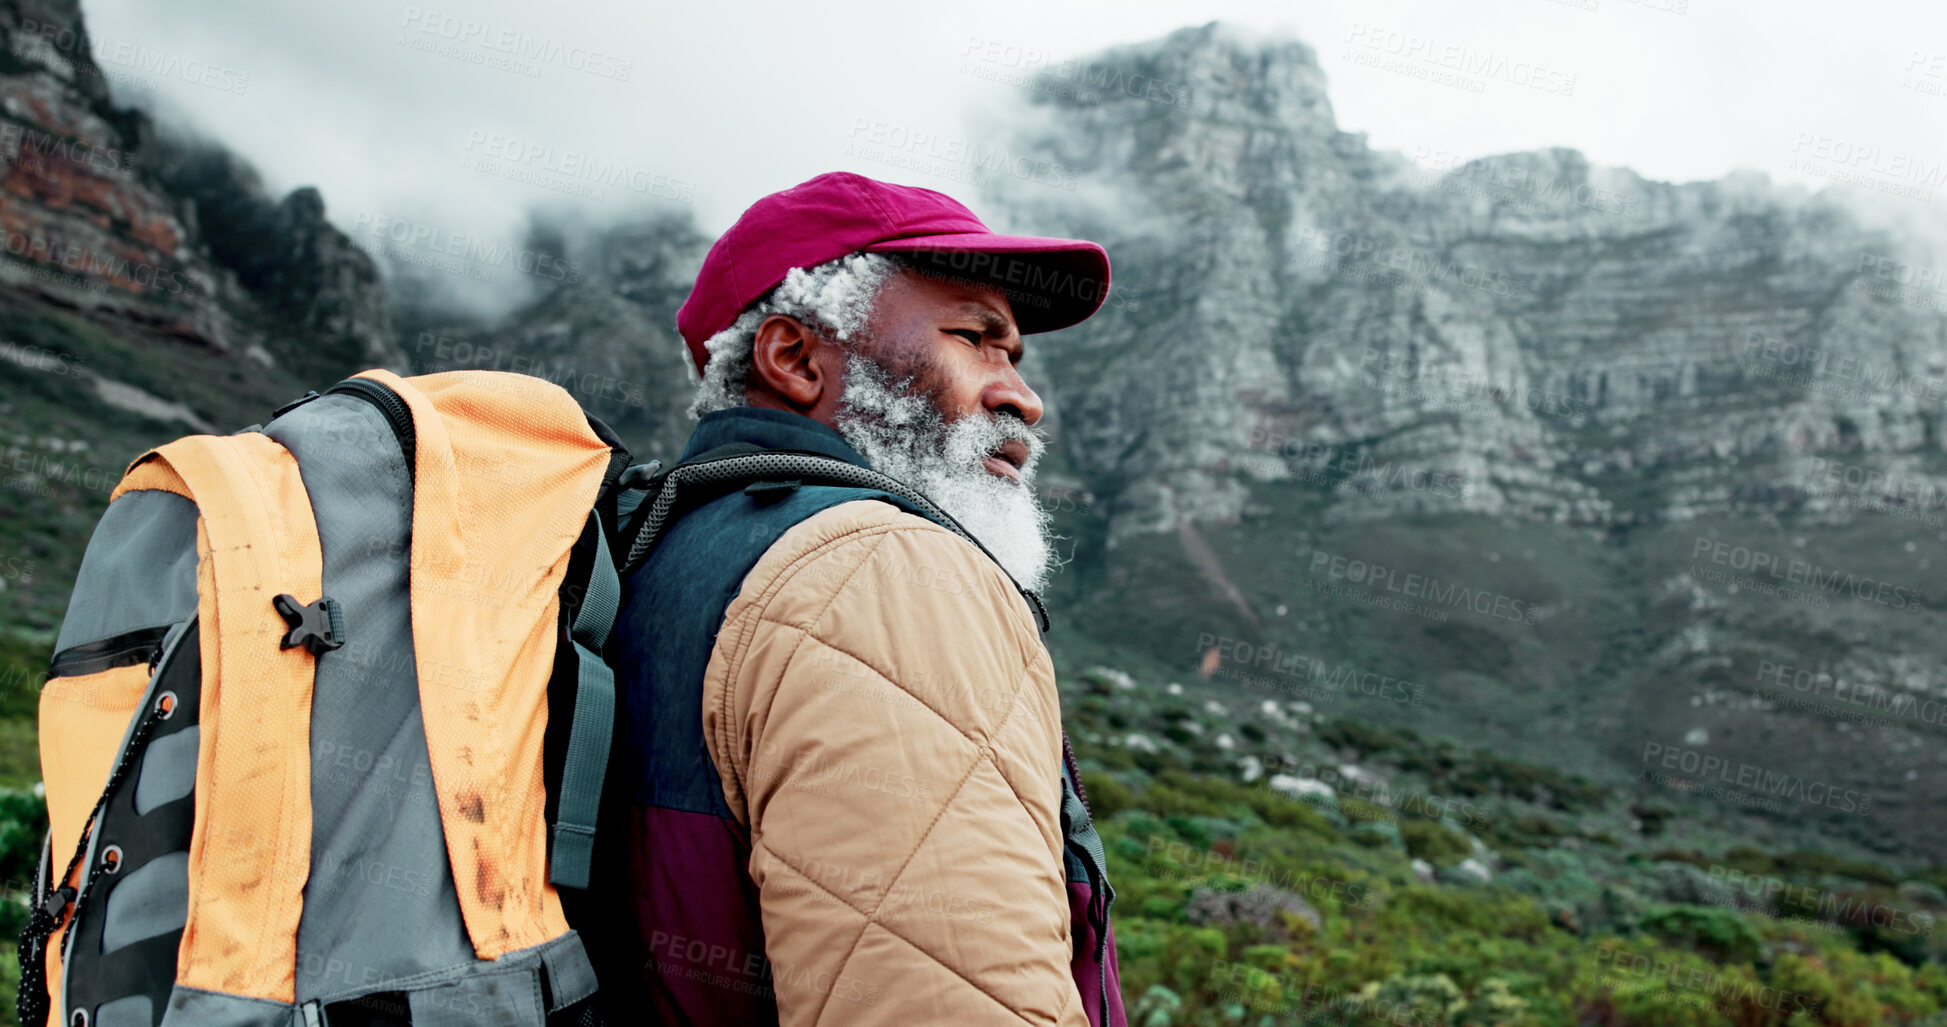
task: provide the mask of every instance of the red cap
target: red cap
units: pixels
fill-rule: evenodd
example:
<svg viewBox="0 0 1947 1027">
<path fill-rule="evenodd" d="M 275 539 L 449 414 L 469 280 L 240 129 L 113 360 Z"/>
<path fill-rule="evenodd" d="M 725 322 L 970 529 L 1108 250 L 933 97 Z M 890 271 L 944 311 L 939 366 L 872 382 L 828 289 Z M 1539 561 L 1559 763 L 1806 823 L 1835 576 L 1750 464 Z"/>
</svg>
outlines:
<svg viewBox="0 0 1947 1027">
<path fill-rule="evenodd" d="M 923 188 L 890 184 L 848 172 L 829 172 L 756 201 L 708 251 L 691 293 L 677 314 L 677 325 L 700 371 L 709 358 L 704 341 L 728 327 L 749 306 L 782 282 L 792 268 L 815 266 L 855 252 L 930 252 L 941 273 L 991 282 L 1008 293 L 1019 330 L 1023 335 L 1066 328 L 1091 316 L 1105 300 L 1111 273 L 1106 251 L 1096 243 L 1072 239 L 1001 235 L 991 232 L 968 208 L 943 193 Z"/>
</svg>

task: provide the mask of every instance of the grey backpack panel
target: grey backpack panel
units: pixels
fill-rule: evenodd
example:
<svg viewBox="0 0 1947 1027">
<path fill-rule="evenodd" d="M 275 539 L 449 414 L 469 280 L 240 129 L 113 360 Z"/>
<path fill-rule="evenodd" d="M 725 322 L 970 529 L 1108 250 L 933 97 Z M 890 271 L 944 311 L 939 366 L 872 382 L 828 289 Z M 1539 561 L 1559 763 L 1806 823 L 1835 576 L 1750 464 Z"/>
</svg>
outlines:
<svg viewBox="0 0 1947 1027">
<path fill-rule="evenodd" d="M 98 1008 L 93 1027 L 150 1027 L 154 1024 L 153 1007 L 150 997 L 146 995 L 131 995 L 105 1003 Z"/>
<path fill-rule="evenodd" d="M 297 1002 L 373 990 L 381 982 L 476 961 L 455 896 L 433 784 L 418 697 L 408 584 L 413 482 L 399 444 L 376 406 L 350 395 L 326 395 L 275 419 L 264 432 L 292 451 L 313 506 L 323 558 L 322 586 L 342 610 L 346 645 L 317 659 L 311 727 L 313 848 L 298 936 Z"/>
<path fill-rule="evenodd" d="M 111 952 L 132 943 L 182 928 L 186 922 L 188 895 L 188 852 L 181 851 L 160 856 L 131 871 L 109 897 L 106 907 L 101 947 L 104 952 Z"/>
<path fill-rule="evenodd" d="M 161 805 L 190 795 L 194 787 L 201 727 L 195 726 L 156 740 L 147 747 L 143 754 L 134 800 L 135 813 L 142 815 Z"/>
<path fill-rule="evenodd" d="M 138 630 L 180 622 L 197 611 L 196 506 L 182 496 L 159 490 L 142 490 L 125 493 L 108 506 L 86 548 L 69 607 L 63 619 L 53 651 L 58 651 Z"/>
</svg>

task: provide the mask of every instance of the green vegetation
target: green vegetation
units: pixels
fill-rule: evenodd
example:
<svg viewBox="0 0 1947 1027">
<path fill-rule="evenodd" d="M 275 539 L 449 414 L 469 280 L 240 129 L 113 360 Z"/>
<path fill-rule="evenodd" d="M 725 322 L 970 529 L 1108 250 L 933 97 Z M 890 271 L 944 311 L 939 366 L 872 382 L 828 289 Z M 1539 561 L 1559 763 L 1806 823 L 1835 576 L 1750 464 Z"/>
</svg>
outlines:
<svg viewBox="0 0 1947 1027">
<path fill-rule="evenodd" d="M 1562 1024 L 1833 1027 L 1947 1023 L 1947 972 L 1933 927 L 1947 911 L 1947 866 L 1900 870 L 1805 849 L 1773 853 L 1733 841 L 1702 849 L 1667 845 L 1660 836 L 1680 828 L 1695 834 L 1692 815 L 1667 806 L 1651 819 L 1626 796 L 1520 760 L 1352 721 L 1248 711 L 1258 739 L 1184 696 L 1158 702 L 1124 674 L 1066 675 L 1068 721 L 1118 893 L 1113 913 L 1130 1022 L 1148 1027 L 1326 1024 L 1534 1026 Z M 16 935 L 46 816 L 42 802 L 25 788 L 0 789 L 0 932 Z M 1336 790 L 1294 787 L 1303 766 L 1339 767 Z M 5 697 L 0 723 L 28 730 L 29 689 Z M 19 644 L 0 649 L 0 668 L 32 665 L 46 655 Z M 1296 773 L 1242 779 L 1238 766 L 1245 756 L 1278 765 Z M 0 949 L 0 988 L 12 989 L 18 972 L 11 944 Z M 1162 727 L 1174 725 L 1189 744 L 1166 742 Z"/>
<path fill-rule="evenodd" d="M 1180 688 L 1165 693 L 1104 667 L 1065 675 L 1067 723 L 1108 851 L 1117 895 L 1113 916 L 1130 1023 L 1151 1027 L 1326 1024 L 1561 1025 L 1592 1024 L 1790 1027 L 1947 1024 L 1947 949 L 1933 931 L 1947 909 L 1947 866 L 1911 871 L 1805 849 L 1771 853 L 1741 842 L 1693 810 L 1638 802 L 1620 790 L 1501 755 L 1350 720 L 1239 710 L 1256 731 L 1237 728 L 1221 700 L 1201 708 Z M 1701 848 L 1671 847 L 1662 839 L 1672 833 L 1713 842 Z"/>
</svg>

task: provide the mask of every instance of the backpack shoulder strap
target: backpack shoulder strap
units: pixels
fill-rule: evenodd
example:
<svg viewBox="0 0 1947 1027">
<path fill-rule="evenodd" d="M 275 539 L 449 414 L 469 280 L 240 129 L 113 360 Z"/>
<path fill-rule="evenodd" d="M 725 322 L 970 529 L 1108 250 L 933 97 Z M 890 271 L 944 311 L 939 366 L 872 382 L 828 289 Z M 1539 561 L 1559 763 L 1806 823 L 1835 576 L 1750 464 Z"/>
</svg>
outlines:
<svg viewBox="0 0 1947 1027">
<path fill-rule="evenodd" d="M 634 482 L 630 475 L 654 468 L 631 467 L 628 448 L 606 424 L 591 414 L 585 417 L 594 433 L 612 450 L 577 551 L 587 544 L 593 550 L 585 559 L 571 558 L 570 568 L 586 562 L 587 576 L 577 579 L 578 598 L 570 600 L 564 582 L 564 602 L 572 603 L 566 641 L 572 646 L 575 660 L 573 705 L 555 798 L 548 872 L 549 883 L 561 888 L 588 889 L 592 876 L 597 829 L 613 740 L 616 697 L 614 672 L 602 656 L 620 604 L 620 583 L 610 541 L 628 510 L 620 505 L 632 495 Z"/>
<path fill-rule="evenodd" d="M 747 443 L 731 443 L 683 460 L 654 480 L 637 518 L 621 573 L 627 578 L 646 560 L 665 530 L 686 512 L 730 491 L 770 482 L 789 488 L 807 484 L 867 488 L 887 493 L 904 506 L 960 536 L 993 560 L 993 554 L 956 520 L 911 485 L 876 470 L 818 454 L 799 451 L 772 450 Z M 1036 614 L 1039 630 L 1045 635 L 1050 625 L 1045 606 L 1037 594 L 1008 578 Z"/>
<path fill-rule="evenodd" d="M 595 549 L 586 586 L 568 634 L 577 661 L 576 686 L 571 726 L 561 773 L 549 874 L 550 884 L 585 890 L 589 885 L 599 811 L 610 754 L 616 697 L 614 673 L 602 655 L 620 603 L 620 584 L 599 511 L 590 513 L 590 527 Z"/>
</svg>

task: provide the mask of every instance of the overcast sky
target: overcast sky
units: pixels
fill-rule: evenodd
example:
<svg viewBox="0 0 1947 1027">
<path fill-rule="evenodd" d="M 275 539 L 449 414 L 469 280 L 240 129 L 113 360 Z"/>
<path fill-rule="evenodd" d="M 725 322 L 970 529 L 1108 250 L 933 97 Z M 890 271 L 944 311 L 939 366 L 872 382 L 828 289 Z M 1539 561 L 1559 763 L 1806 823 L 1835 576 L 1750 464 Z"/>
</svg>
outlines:
<svg viewBox="0 0 1947 1027">
<path fill-rule="evenodd" d="M 736 2 L 668 3 L 394 2 L 266 3 L 261 0 L 82 0 L 98 58 L 122 98 L 220 139 L 255 163 L 275 192 L 308 183 L 322 188 L 331 219 L 371 247 L 381 218 L 410 224 L 425 237 L 511 237 L 533 208 L 550 206 L 600 225 L 655 203 L 689 208 L 706 231 L 720 232 L 756 197 L 834 168 L 943 189 L 981 209 L 972 187 L 847 156 L 875 124 L 965 140 L 973 113 L 1024 101 L 1018 73 L 1217 18 L 1258 33 L 1298 37 L 1318 50 L 1340 126 L 1382 149 L 1470 157 L 1563 144 L 1653 178 L 1687 182 L 1747 168 L 1815 189 L 1851 175 L 1898 217 L 1947 224 L 1947 183 L 1935 170 L 1947 157 L 1947 5 L 1917 0 L 1315 0 L 1205 0 L 1201 2 L 996 0 L 976 4 Z M 1484 61 L 1508 70 L 1457 86 L 1427 80 L 1455 62 Z"/>
</svg>

